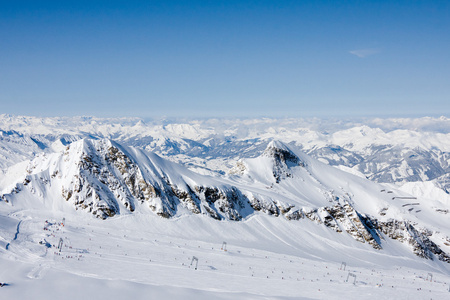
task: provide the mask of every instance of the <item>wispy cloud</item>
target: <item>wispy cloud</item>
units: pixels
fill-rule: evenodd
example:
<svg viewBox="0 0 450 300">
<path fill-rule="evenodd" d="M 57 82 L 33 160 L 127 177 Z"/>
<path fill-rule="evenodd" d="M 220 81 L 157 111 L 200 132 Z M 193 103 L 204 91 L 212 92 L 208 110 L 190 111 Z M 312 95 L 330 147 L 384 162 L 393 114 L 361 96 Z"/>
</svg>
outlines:
<svg viewBox="0 0 450 300">
<path fill-rule="evenodd" d="M 375 48 L 371 48 L 367 49 L 361 49 L 353 50 L 349 51 L 349 53 L 357 56 L 361 58 L 363 58 L 374 55 L 380 52 L 380 50 Z"/>
</svg>

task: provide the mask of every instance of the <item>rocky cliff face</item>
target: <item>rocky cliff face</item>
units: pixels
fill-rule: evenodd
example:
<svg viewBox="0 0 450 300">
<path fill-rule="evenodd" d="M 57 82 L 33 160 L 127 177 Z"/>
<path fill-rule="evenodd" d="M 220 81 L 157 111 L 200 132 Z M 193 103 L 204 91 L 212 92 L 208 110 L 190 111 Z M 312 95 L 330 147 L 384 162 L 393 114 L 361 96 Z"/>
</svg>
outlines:
<svg viewBox="0 0 450 300">
<path fill-rule="evenodd" d="M 407 244 L 411 247 L 414 253 L 419 256 L 424 258 L 433 260 L 435 257 L 450 264 L 450 255 L 446 253 L 430 239 L 434 233 L 426 229 L 418 230 L 410 221 L 400 221 L 392 219 L 386 222 L 377 222 L 377 229 L 390 238 L 394 239 Z"/>
<path fill-rule="evenodd" d="M 431 240 L 433 236 L 433 232 L 426 229 L 417 229 L 410 221 L 401 221 L 393 219 L 386 221 L 379 221 L 378 219 L 361 214 L 354 209 L 348 202 L 344 205 L 336 205 L 328 207 L 322 207 L 315 209 L 304 209 L 287 212 L 284 216 L 289 220 L 298 220 L 306 218 L 312 221 L 330 228 L 339 233 L 345 231 L 357 241 L 371 245 L 374 249 L 381 250 L 383 241 L 388 238 L 407 244 L 416 255 L 420 257 L 432 260 L 437 259 L 445 262 L 450 263 L 450 255 L 442 250 L 438 245 Z M 450 240 L 447 236 L 446 240 Z"/>
<path fill-rule="evenodd" d="M 303 167 L 306 165 L 301 161 L 299 157 L 294 154 L 290 149 L 283 144 L 279 142 L 270 142 L 263 154 L 263 156 L 271 158 L 273 162 L 273 169 L 272 173 L 277 183 L 286 178 L 292 177 L 292 173 L 290 171 L 291 167 L 299 166 Z"/>
</svg>

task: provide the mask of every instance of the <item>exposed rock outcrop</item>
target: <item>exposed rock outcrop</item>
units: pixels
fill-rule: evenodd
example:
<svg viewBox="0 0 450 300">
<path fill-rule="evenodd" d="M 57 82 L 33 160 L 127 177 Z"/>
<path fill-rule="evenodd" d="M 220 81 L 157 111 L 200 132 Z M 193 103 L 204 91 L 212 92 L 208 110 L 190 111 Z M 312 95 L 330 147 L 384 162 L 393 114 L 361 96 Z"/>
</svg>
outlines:
<svg viewBox="0 0 450 300">
<path fill-rule="evenodd" d="M 271 142 L 266 149 L 262 155 L 273 159 L 273 175 L 277 183 L 286 178 L 292 177 L 292 173 L 290 170 L 291 167 L 298 166 L 304 167 L 306 164 L 287 147 L 283 144 L 279 142 Z"/>
</svg>

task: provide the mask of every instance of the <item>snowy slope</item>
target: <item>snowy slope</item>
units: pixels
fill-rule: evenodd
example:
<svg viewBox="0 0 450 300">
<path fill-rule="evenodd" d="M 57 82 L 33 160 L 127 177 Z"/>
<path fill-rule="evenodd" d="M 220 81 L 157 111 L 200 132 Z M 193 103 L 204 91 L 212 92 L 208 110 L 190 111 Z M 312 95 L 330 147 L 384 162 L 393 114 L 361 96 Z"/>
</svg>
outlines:
<svg viewBox="0 0 450 300">
<path fill-rule="evenodd" d="M 0 232 L 9 248 L 0 247 L 0 278 L 9 285 L 2 288 L 0 293 L 9 299 L 45 299 L 49 297 L 71 299 L 106 297 L 110 299 L 146 299 L 150 297 L 178 299 L 340 299 L 378 298 L 383 297 L 401 299 L 426 298 L 445 299 L 450 281 L 450 269 L 441 262 L 421 259 L 406 250 L 400 242 L 388 241 L 384 251 L 377 251 L 347 236 L 333 231 L 309 221 L 291 222 L 278 218 L 256 215 L 242 222 L 217 221 L 208 217 L 192 215 L 167 220 L 151 214 L 126 215 L 105 220 L 95 219 L 84 213 L 71 213 L 47 212 L 36 210 L 19 210 L 6 208 L 0 203 L 2 217 Z M 57 248 L 60 239 L 64 240 L 61 252 Z M 198 259 L 198 265 L 191 263 L 194 256 Z M 59 224 L 64 217 L 65 227 Z M 225 242 L 227 251 L 222 250 Z M 430 282 L 429 273 L 434 277 Z M 349 277 L 349 273 L 357 277 Z"/>
<path fill-rule="evenodd" d="M 217 220 L 243 220 L 259 211 L 289 220 L 298 220 L 306 218 L 330 228 L 337 232 L 350 235 L 358 241 L 369 244 L 376 249 L 383 249 L 383 241 L 390 238 L 398 239 L 409 245 L 413 252 L 422 257 L 450 262 L 449 233 L 448 228 L 442 227 L 448 217 L 448 204 L 428 199 L 424 201 L 398 190 L 388 190 L 380 185 L 321 163 L 298 150 L 280 142 L 271 142 L 261 156 L 239 162 L 232 176 L 224 177 L 202 176 L 150 153 L 146 153 L 135 148 L 125 147 L 106 139 L 100 140 L 84 139 L 71 144 L 62 153 L 40 156 L 31 161 L 26 168 L 26 174 L 21 174 L 4 189 L 1 199 L 10 205 L 25 208 L 42 208 L 68 212 L 74 209 L 87 211 L 97 217 L 104 219 L 111 217 L 136 213 L 152 213 L 165 218 L 193 214 L 207 215 Z"/>
<path fill-rule="evenodd" d="M 0 183 L 0 282 L 10 283 L 0 290 L 7 297 L 25 299 L 63 295 L 68 299 L 109 295 L 113 299 L 157 297 L 179 299 L 285 299 L 291 297 L 297 299 L 351 299 L 383 297 L 405 299 L 430 297 L 443 299 L 447 296 L 450 279 L 450 234 L 448 224 L 448 202 L 422 198 L 413 199 L 406 188 L 402 191 L 393 186 L 378 184 L 320 162 L 293 146 L 277 141 L 271 141 L 259 156 L 240 160 L 230 175 L 218 176 L 201 175 L 151 153 L 106 139 L 83 139 L 69 144 L 60 152 L 39 154 L 29 161 L 10 167 Z"/>
</svg>

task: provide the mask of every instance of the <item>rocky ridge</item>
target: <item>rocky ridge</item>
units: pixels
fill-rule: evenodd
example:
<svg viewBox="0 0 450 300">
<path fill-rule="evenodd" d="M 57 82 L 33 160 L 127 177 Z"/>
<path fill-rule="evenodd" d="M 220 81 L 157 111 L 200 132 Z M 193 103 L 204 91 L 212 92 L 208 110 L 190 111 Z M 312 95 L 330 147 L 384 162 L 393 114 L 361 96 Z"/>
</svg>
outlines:
<svg viewBox="0 0 450 300">
<path fill-rule="evenodd" d="M 125 147 L 106 139 L 98 140 L 84 139 L 68 145 L 63 152 L 39 157 L 31 161 L 27 168 L 27 175 L 11 189 L 2 195 L 1 199 L 13 205 L 19 205 L 21 200 L 20 195 L 26 193 L 39 196 L 44 203 L 44 198 L 53 198 L 53 202 L 63 201 L 80 210 L 84 210 L 99 218 L 105 219 L 120 214 L 133 213 L 137 210 L 144 212 L 148 210 L 164 218 L 173 218 L 184 211 L 194 214 L 203 214 L 218 220 L 240 221 L 257 211 L 292 221 L 309 220 L 325 226 L 339 233 L 347 233 L 360 243 L 366 243 L 375 249 L 382 250 L 383 240 L 390 238 L 409 245 L 416 255 L 429 259 L 435 258 L 450 263 L 450 257 L 434 240 L 433 231 L 424 228 L 420 229 L 410 220 L 385 219 L 381 213 L 379 216 L 369 215 L 357 209 L 349 193 L 327 192 L 322 201 L 330 204 L 323 206 L 305 206 L 298 203 L 293 204 L 274 196 L 272 190 L 281 189 L 286 184 L 294 184 L 298 181 L 310 180 L 322 188 L 326 185 L 313 176 L 305 157 L 300 157 L 285 144 L 278 142 L 271 142 L 261 156 L 262 161 L 267 163 L 271 185 L 268 192 L 245 188 L 245 184 L 235 185 L 223 179 L 199 175 L 167 161 L 152 153 L 146 153 L 138 149 Z M 242 160 L 235 173 L 240 177 L 250 173 L 250 164 Z M 304 174 L 304 178 L 300 178 L 298 174 Z"/>
</svg>

